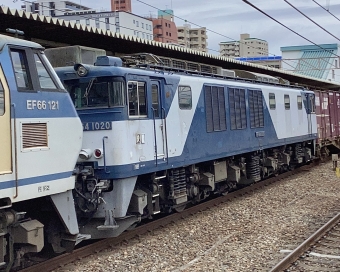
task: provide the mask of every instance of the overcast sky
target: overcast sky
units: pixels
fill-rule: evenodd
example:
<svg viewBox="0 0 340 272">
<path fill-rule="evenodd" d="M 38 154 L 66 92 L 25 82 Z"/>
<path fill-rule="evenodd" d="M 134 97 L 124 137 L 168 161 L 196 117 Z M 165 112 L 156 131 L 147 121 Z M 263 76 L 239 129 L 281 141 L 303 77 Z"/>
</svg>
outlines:
<svg viewBox="0 0 340 272">
<path fill-rule="evenodd" d="M 311 43 L 298 36 L 280 25 L 245 3 L 241 0 L 142 0 L 143 3 L 137 0 L 132 0 L 132 9 L 133 13 L 143 16 L 151 14 L 157 16 L 157 8 L 162 9 L 172 8 L 176 17 L 175 20 L 177 26 L 183 25 L 187 20 L 187 23 L 191 23 L 192 27 L 203 26 L 207 28 L 208 40 L 208 47 L 211 53 L 216 54 L 219 49 L 219 42 L 223 41 L 238 40 L 241 33 L 249 33 L 251 37 L 266 40 L 269 44 L 269 51 L 270 55 L 281 55 L 280 47 L 285 46 L 310 44 Z M 318 44 L 335 43 L 340 43 L 340 41 L 328 34 L 295 10 L 283 0 L 249 0 L 252 4 L 256 6 L 279 21 L 313 42 Z M 340 21 L 335 18 L 324 10 L 311 0 L 287 0 L 292 4 L 334 35 L 340 39 Z M 93 8 L 99 11 L 110 10 L 110 0 L 103 1 L 79 0 L 74 2 Z M 314 0 L 326 8 L 337 17 L 340 18 L 340 0 Z M 23 2 L 19 0 L 0 0 L 0 4 L 19 9 Z"/>
</svg>

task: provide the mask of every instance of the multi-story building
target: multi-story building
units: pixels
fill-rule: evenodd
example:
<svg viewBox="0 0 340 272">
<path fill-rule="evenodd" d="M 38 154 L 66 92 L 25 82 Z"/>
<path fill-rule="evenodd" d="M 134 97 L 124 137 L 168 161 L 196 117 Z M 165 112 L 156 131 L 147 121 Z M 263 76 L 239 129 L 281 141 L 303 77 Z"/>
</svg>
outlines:
<svg viewBox="0 0 340 272">
<path fill-rule="evenodd" d="M 79 5 L 75 3 L 67 1 L 57 0 L 53 2 L 44 2 L 41 0 L 36 1 L 38 2 L 28 3 L 21 7 L 26 11 L 36 13 L 43 15 L 50 16 L 69 21 L 114 32 L 137 37 L 149 40 L 153 40 L 153 30 L 152 21 L 143 17 L 124 11 L 119 11 L 97 12 L 87 7 Z"/>
<path fill-rule="evenodd" d="M 149 18 L 152 20 L 153 24 L 153 28 L 154 40 L 165 43 L 170 43 L 177 44 L 178 40 L 177 33 L 177 29 L 173 19 L 173 10 L 162 10 L 158 11 L 158 18 Z"/>
<path fill-rule="evenodd" d="M 56 16 L 61 16 L 66 14 L 64 13 L 73 12 L 96 12 L 90 8 L 74 2 L 58 0 L 52 1 L 37 0 L 37 1 L 32 2 L 26 1 L 21 5 L 21 9 L 27 12 L 36 13 L 40 15 L 55 17 Z"/>
<path fill-rule="evenodd" d="M 208 40 L 206 29 L 205 27 L 199 28 L 191 28 L 190 24 L 185 24 L 184 26 L 178 27 L 177 26 L 178 38 L 178 44 L 179 44 L 185 47 L 204 52 L 208 52 L 208 50 L 207 45 L 208 47 L 207 38 Z"/>
<path fill-rule="evenodd" d="M 336 44 L 321 44 L 319 45 L 291 46 L 281 47 L 283 61 L 282 66 L 283 69 L 289 71 L 299 74 L 316 78 L 325 80 L 334 81 L 340 82 L 340 61 L 338 56 L 340 51 L 340 45 Z"/>
<path fill-rule="evenodd" d="M 111 0 L 111 11 L 121 11 L 132 12 L 132 9 L 131 0 Z"/>
<path fill-rule="evenodd" d="M 250 38 L 250 34 L 241 34 L 240 37 L 240 41 L 236 41 L 224 42 L 219 43 L 220 47 L 220 55 L 222 56 L 235 58 L 238 57 L 251 57 L 268 56 L 268 43 L 267 41 L 256 38 Z"/>
</svg>

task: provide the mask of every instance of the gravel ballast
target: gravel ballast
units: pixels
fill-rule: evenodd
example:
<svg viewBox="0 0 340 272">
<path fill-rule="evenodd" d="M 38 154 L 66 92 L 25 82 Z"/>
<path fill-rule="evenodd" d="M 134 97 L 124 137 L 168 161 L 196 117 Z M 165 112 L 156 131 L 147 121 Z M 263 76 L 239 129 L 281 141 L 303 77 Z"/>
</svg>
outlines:
<svg viewBox="0 0 340 272">
<path fill-rule="evenodd" d="M 285 256 L 279 251 L 294 249 L 302 240 L 307 238 L 340 209 L 339 204 L 340 180 L 332 169 L 332 163 L 329 162 L 286 179 L 280 182 L 205 211 L 159 229 L 148 234 L 133 239 L 127 243 L 98 253 L 56 270 L 56 272 L 67 271 L 174 271 L 267 271 Z"/>
</svg>

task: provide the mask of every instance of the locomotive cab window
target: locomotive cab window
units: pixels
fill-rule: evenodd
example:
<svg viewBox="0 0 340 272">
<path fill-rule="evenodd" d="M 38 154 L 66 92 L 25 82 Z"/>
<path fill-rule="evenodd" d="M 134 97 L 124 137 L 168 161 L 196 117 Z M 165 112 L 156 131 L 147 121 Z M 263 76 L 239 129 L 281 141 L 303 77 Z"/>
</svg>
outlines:
<svg viewBox="0 0 340 272">
<path fill-rule="evenodd" d="M 0 116 L 4 115 L 5 112 L 4 101 L 5 103 L 4 98 L 4 89 L 2 84 L 0 80 Z"/>
<path fill-rule="evenodd" d="M 285 109 L 288 110 L 290 109 L 290 99 L 289 95 L 284 95 L 284 99 Z"/>
<path fill-rule="evenodd" d="M 125 83 L 123 77 L 102 77 L 100 78 L 93 78 L 89 80 L 91 81 L 82 82 L 71 80 L 65 82 L 66 87 L 69 92 L 72 99 L 76 108 L 97 107 L 121 107 L 126 105 L 125 98 Z"/>
<path fill-rule="evenodd" d="M 42 59 L 39 57 L 37 53 L 35 53 L 34 56 L 34 60 L 36 65 L 38 76 L 39 83 L 41 88 L 44 89 L 57 89 L 57 87 L 55 83 L 53 81 L 46 68 L 43 63 Z"/>
<path fill-rule="evenodd" d="M 146 86 L 145 82 L 129 81 L 128 84 L 128 104 L 129 116 L 141 116 L 145 117 L 147 116 L 146 97 Z"/>
<path fill-rule="evenodd" d="M 21 50 L 13 49 L 11 51 L 11 55 L 13 67 L 15 72 L 15 76 L 17 84 L 19 90 L 31 90 L 33 89 L 32 80 L 30 74 L 29 67 L 25 50 Z"/>
<path fill-rule="evenodd" d="M 302 110 L 302 96 L 297 96 L 297 102 L 298 110 Z"/>
<path fill-rule="evenodd" d="M 270 109 L 276 109 L 276 105 L 275 94 L 273 93 L 269 93 L 269 105 Z"/>
<path fill-rule="evenodd" d="M 188 110 L 192 109 L 192 94 L 191 87 L 189 86 L 180 86 L 179 85 L 178 90 L 179 108 L 183 110 Z"/>
</svg>

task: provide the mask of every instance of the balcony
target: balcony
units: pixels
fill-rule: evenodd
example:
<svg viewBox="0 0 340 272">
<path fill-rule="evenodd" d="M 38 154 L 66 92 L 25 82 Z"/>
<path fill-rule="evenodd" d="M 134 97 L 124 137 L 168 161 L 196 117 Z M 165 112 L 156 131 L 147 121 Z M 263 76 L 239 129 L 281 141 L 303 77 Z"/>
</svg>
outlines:
<svg viewBox="0 0 340 272">
<path fill-rule="evenodd" d="M 153 32 L 155 36 L 156 35 L 163 35 L 163 29 L 161 28 L 155 28 Z"/>
</svg>

